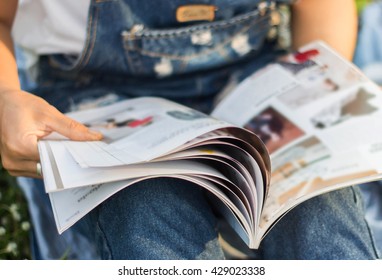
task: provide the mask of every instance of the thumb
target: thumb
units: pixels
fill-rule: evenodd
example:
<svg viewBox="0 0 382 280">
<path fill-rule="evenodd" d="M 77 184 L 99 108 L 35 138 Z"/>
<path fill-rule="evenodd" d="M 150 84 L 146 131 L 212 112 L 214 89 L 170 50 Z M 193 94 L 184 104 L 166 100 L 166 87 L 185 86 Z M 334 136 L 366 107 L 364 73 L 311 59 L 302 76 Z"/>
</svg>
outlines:
<svg viewBox="0 0 382 280">
<path fill-rule="evenodd" d="M 90 141 L 101 140 L 104 136 L 99 132 L 91 130 L 84 125 L 72 119 L 61 113 L 57 110 L 51 115 L 50 122 L 48 125 L 51 130 L 56 132 L 64 136 L 69 138 L 70 140 L 81 141 Z"/>
</svg>

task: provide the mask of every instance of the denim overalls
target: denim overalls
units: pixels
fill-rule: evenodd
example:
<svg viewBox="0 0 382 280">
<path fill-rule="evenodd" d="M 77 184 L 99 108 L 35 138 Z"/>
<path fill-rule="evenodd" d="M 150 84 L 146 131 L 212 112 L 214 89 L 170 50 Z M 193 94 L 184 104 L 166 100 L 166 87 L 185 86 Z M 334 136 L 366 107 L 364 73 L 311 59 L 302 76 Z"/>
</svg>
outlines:
<svg viewBox="0 0 382 280">
<path fill-rule="evenodd" d="M 221 91 L 233 75 L 247 71 L 245 75 L 268 62 L 275 56 L 275 45 L 266 39 L 271 25 L 271 14 L 276 2 L 268 0 L 160 0 L 153 1 L 129 0 L 92 0 L 89 12 L 86 42 L 81 56 L 61 55 L 42 57 L 40 64 L 40 76 L 39 85 L 43 86 L 36 92 L 66 112 L 70 107 L 69 101 L 72 105 L 78 103 L 78 99 L 83 99 L 75 92 L 92 89 L 91 95 L 105 95 L 105 91 L 128 97 L 148 95 L 165 97 L 205 111 L 210 111 L 214 96 Z M 213 7 L 214 21 L 178 22 L 176 15 L 179 7 L 190 7 L 197 4 Z M 291 2 L 291 0 L 285 0 L 281 2 Z"/>
<path fill-rule="evenodd" d="M 62 111 L 67 111 L 106 104 L 120 99 L 141 96 L 159 96 L 171 99 L 206 112 L 210 111 L 215 97 L 233 77 L 240 79 L 267 63 L 277 55 L 275 43 L 266 39 L 271 23 L 271 16 L 275 2 L 268 0 L 158 0 L 153 1 L 135 0 L 92 0 L 89 12 L 86 43 L 80 56 L 66 54 L 42 56 L 39 63 L 38 87 L 32 90 Z M 222 258 L 223 254 L 217 240 L 216 219 L 201 191 L 190 183 L 171 179 L 162 179 L 146 181 L 120 192 L 108 200 L 61 236 L 57 235 L 48 201 L 40 180 L 20 179 L 20 183 L 27 196 L 34 227 L 34 254 L 36 258 L 59 258 L 68 250 L 68 258 L 166 258 L 170 259 L 187 258 Z M 196 13 L 192 6 L 202 4 L 210 10 Z M 186 21 L 199 14 L 207 20 L 197 21 Z M 296 239 L 292 231 L 289 235 L 284 231 L 283 239 L 287 238 Z M 307 247 L 303 254 L 307 255 L 316 253 Z M 277 247 L 267 251 L 270 255 L 279 251 Z M 339 194 L 338 202 L 345 198 L 346 194 Z M 292 0 L 278 1 L 290 4 Z M 177 14 L 183 6 L 183 14 Z M 280 231 L 273 229 L 275 235 Z M 317 234 L 321 231 L 310 231 Z M 99 247 L 96 253 L 95 244 Z"/>
</svg>

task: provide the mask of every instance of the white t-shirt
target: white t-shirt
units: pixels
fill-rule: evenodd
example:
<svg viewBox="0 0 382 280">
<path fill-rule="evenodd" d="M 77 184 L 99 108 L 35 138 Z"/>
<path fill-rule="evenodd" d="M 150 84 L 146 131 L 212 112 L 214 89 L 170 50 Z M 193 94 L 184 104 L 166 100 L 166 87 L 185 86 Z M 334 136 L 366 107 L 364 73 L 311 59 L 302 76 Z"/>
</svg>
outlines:
<svg viewBox="0 0 382 280">
<path fill-rule="evenodd" d="M 19 6 L 17 11 L 15 20 L 13 25 L 12 34 L 14 40 L 17 44 L 31 53 L 36 54 L 43 54 L 62 53 L 75 54 L 80 53 L 84 45 L 86 34 L 86 28 L 88 12 L 90 0 L 19 0 Z"/>
</svg>

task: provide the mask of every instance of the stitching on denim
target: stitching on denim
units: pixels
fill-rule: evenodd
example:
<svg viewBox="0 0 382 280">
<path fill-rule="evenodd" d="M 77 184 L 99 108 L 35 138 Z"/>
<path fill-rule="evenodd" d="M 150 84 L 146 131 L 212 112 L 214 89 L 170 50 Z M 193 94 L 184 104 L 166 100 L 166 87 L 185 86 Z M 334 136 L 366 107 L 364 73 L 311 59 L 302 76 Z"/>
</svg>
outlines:
<svg viewBox="0 0 382 280">
<path fill-rule="evenodd" d="M 374 235 L 373 232 L 370 227 L 368 222 L 365 217 L 363 219 L 367 229 L 372 244 L 373 252 L 374 253 L 376 258 L 380 258 L 382 257 L 377 247 L 378 247 L 375 241 Z M 357 186 L 357 187 L 353 185 L 354 186 L 350 186 L 351 192 L 352 190 L 354 200 L 356 204 L 361 204 L 361 208 L 364 209 L 364 204 L 362 199 L 360 199 L 359 195 L 362 195 L 358 193 L 355 188 L 359 188 L 358 189 L 361 187 Z"/>
<path fill-rule="evenodd" d="M 110 246 L 106 237 L 106 235 L 101 226 L 101 225 L 97 219 L 96 226 L 97 227 L 100 237 L 98 238 L 102 238 L 102 251 L 104 252 L 106 251 L 108 255 L 108 259 L 113 259 L 113 255 Z M 102 254 L 101 256 L 104 260 L 105 258 L 105 257 L 102 252 L 101 254 Z"/>
<path fill-rule="evenodd" d="M 129 51 L 136 51 L 143 55 L 145 55 L 151 57 L 162 57 L 177 60 L 181 60 L 183 59 L 188 60 L 196 58 L 205 55 L 209 53 L 215 52 L 220 50 L 232 40 L 232 37 L 230 37 L 218 44 L 212 49 L 208 49 L 203 52 L 191 55 L 170 55 L 166 53 L 155 52 L 147 51 L 143 49 L 138 47 L 134 47 L 130 48 L 129 47 L 124 45 L 124 48 Z M 253 25 L 247 25 L 249 26 L 244 26 L 244 27 L 233 34 L 232 36 L 234 36 L 241 33 L 247 32 L 252 26 Z M 265 31 L 261 31 L 253 33 L 256 34 L 262 33 Z"/>
<path fill-rule="evenodd" d="M 89 44 L 91 31 L 92 31 L 93 23 L 93 15 L 94 14 L 90 13 L 89 18 L 86 34 L 86 41 L 84 47 L 84 49 L 82 51 L 82 55 L 79 59 L 77 63 L 78 66 L 83 61 L 84 57 L 87 52 Z"/>
<path fill-rule="evenodd" d="M 259 18 L 254 17 L 259 14 L 257 12 L 254 14 L 240 16 L 243 18 L 237 18 L 222 22 L 218 22 L 210 24 L 204 24 L 185 28 L 181 28 L 162 30 L 149 30 L 136 33 L 133 36 L 139 40 L 141 38 L 148 38 L 153 40 L 157 39 L 166 38 L 171 38 L 181 36 L 188 36 L 192 33 L 205 30 L 209 30 L 213 31 L 219 29 L 223 29 L 228 28 L 236 24 L 251 20 L 249 24 L 256 24 L 261 22 L 265 20 L 270 20 L 270 13 L 267 13 Z M 124 38 L 127 37 L 126 40 L 129 39 L 129 35 L 125 35 Z"/>
<path fill-rule="evenodd" d="M 96 7 L 94 18 L 90 29 L 95 31 L 94 32 L 92 37 L 92 41 L 88 44 L 88 42 L 87 41 L 86 53 L 84 49 L 83 55 L 84 54 L 81 58 L 81 59 L 75 67 L 76 69 L 85 67 L 88 64 L 94 48 L 97 36 L 97 28 L 99 13 L 99 9 L 100 8 Z"/>
<path fill-rule="evenodd" d="M 95 14 L 95 19 L 93 18 L 93 14 L 89 12 L 89 17 L 86 34 L 86 39 L 83 50 L 82 51 L 80 56 L 76 62 L 72 65 L 68 66 L 64 66 L 53 58 L 54 57 L 50 57 L 48 61 L 49 65 L 53 66 L 53 67 L 68 71 L 71 70 L 78 70 L 79 68 L 83 68 L 88 62 L 90 58 L 92 51 L 94 47 L 97 30 L 96 27 L 98 16 L 98 9 L 97 7 Z M 91 44 L 89 43 L 91 35 L 90 35 L 93 29 L 94 31 L 94 36 L 93 36 Z M 90 49 L 89 51 L 89 47 L 90 45 Z"/>
<path fill-rule="evenodd" d="M 141 60 L 139 64 L 135 58 L 134 60 L 134 56 L 132 56 L 128 53 L 130 52 L 125 52 L 125 56 L 128 61 L 128 63 L 127 64 L 131 72 L 134 73 L 141 72 L 144 67 L 142 66 L 142 62 Z"/>
<path fill-rule="evenodd" d="M 125 56 L 127 60 L 127 65 L 131 72 L 134 72 L 135 66 L 134 68 L 134 63 L 128 51 L 126 51 L 125 54 Z"/>
</svg>

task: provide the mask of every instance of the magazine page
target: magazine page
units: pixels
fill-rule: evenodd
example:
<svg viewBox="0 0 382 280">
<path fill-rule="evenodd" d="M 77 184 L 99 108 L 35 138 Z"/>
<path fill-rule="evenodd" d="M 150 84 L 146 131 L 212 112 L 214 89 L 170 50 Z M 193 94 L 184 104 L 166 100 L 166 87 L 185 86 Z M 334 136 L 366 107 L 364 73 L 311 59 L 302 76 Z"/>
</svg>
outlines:
<svg viewBox="0 0 382 280">
<path fill-rule="evenodd" d="M 262 173 L 258 165 L 246 151 L 236 145 L 217 140 L 207 141 L 201 145 L 160 158 L 152 162 L 107 168 L 81 168 L 66 151 L 65 146 L 61 145 L 59 141 L 53 142 L 44 141 L 39 147 L 46 147 L 41 151 L 42 158 L 50 160 L 48 153 L 50 145 L 58 145 L 57 151 L 62 153 L 54 155 L 61 161 L 44 165 L 46 174 L 44 178 L 47 189 L 51 189 L 58 186 L 60 188 L 48 191 L 50 196 L 55 218 L 59 232 L 63 232 L 100 203 L 118 191 L 138 181 L 156 177 L 174 177 L 189 180 L 205 188 L 213 199 L 217 211 L 221 213 L 249 246 L 254 242 L 254 234 L 259 224 L 262 208 L 264 189 Z M 65 170 L 73 176 L 62 177 L 57 169 L 59 165 L 70 166 Z M 89 182 L 89 177 L 94 184 L 81 187 L 73 187 L 73 181 Z M 113 178 L 117 181 L 105 183 L 96 182 L 104 182 L 106 178 Z M 53 173 L 55 167 L 58 175 Z M 57 183 L 58 179 L 62 183 Z"/>
<path fill-rule="evenodd" d="M 91 142 L 84 142 L 68 141 L 64 143 L 78 164 L 82 167 L 106 167 L 130 164 L 147 161 L 166 153 L 196 137 L 219 128 L 231 126 L 225 122 L 216 119 L 192 109 L 161 98 L 145 97 L 132 99 L 112 105 L 83 112 L 78 112 L 69 116 L 95 130 L 102 132 L 105 137 L 103 141 Z"/>
<path fill-rule="evenodd" d="M 57 225 L 60 231 L 74 223 L 81 217 L 80 213 L 87 213 L 102 201 L 108 198 L 111 194 L 132 183 L 149 178 L 166 176 L 179 178 L 184 177 L 190 178 L 190 176 L 199 180 L 207 180 L 216 185 L 220 192 L 225 193 L 224 203 L 227 207 L 236 209 L 245 220 L 247 224 L 257 225 L 259 222 L 263 199 L 263 183 L 262 174 L 258 167 L 250 172 L 252 161 L 245 159 L 249 155 L 236 146 L 210 142 L 206 145 L 189 149 L 163 158 L 154 162 L 109 168 L 89 168 L 83 169 L 77 165 L 59 142 L 52 143 L 44 142 L 41 146 L 58 145 L 63 153 L 55 155 L 61 159 L 60 164 L 71 167 L 68 170 L 71 175 L 64 179 L 58 175 L 52 176 L 52 170 L 43 169 L 48 174 L 44 177 L 48 189 L 65 185 L 64 187 L 49 191 L 57 220 Z M 86 178 L 84 182 L 88 182 L 91 177 L 92 186 L 72 187 L 73 182 L 68 180 L 81 181 L 81 178 Z M 120 179 L 115 182 L 105 183 L 98 183 L 106 180 L 106 178 Z M 238 154 L 237 158 L 233 158 L 224 152 L 224 148 L 232 154 Z M 250 236 L 247 230 L 251 227 L 246 226 L 246 237 Z M 217 209 L 221 212 L 227 214 L 225 209 Z M 52 168 L 57 163 L 46 165 Z M 84 199 L 85 194 L 93 199 Z M 61 184 L 57 184 L 57 180 L 61 180 Z M 68 211 L 67 205 L 70 205 L 70 211 Z M 215 149 L 220 145 L 221 149 Z M 233 225 L 234 229 L 239 226 Z M 42 152 L 43 157 L 47 156 Z M 243 162 L 238 161 L 243 158 Z M 234 216 L 239 216 L 236 212 Z"/>
<path fill-rule="evenodd" d="M 315 42 L 299 50 L 299 52 L 282 57 L 278 63 L 266 67 L 244 81 L 228 96 L 218 104 L 212 115 L 255 132 L 264 142 L 271 156 L 272 171 L 270 191 L 265 205 L 261 227 L 264 232 L 287 211 L 299 203 L 318 194 L 338 188 L 381 178 L 382 168 L 382 140 L 379 134 L 382 128 L 382 90 L 366 78 L 354 65 L 343 59 L 322 42 Z"/>
<path fill-rule="evenodd" d="M 100 184 L 79 188 L 63 190 L 64 191 L 49 193 L 50 198 L 57 227 L 59 233 L 63 232 L 75 223 L 100 203 L 122 189 L 140 181 L 157 177 L 155 176 L 149 176 L 133 179 L 120 181 L 113 183 Z M 239 197 L 237 197 L 231 189 L 225 187 L 230 185 L 225 177 L 221 173 L 221 176 L 214 176 L 202 175 L 198 176 L 176 175 L 172 175 L 166 176 L 188 180 L 208 190 L 209 194 L 219 201 L 217 210 L 225 216 L 232 226 L 243 239 L 248 241 L 253 228 L 253 220 L 249 214 L 248 210 Z"/>
<path fill-rule="evenodd" d="M 153 175 L 154 176 L 162 176 L 178 174 L 205 174 L 213 176 L 220 176 L 216 169 L 210 166 L 195 161 L 183 160 L 182 159 L 151 162 L 112 167 L 92 168 L 82 168 L 78 165 L 67 151 L 65 147 L 58 142 L 46 142 L 42 144 L 44 152 L 40 154 L 48 154 L 50 147 L 55 147 L 55 154 L 52 158 L 44 159 L 43 170 L 46 192 L 63 191 L 61 190 L 82 187 L 98 184 L 142 177 Z M 199 154 L 203 153 L 202 150 Z"/>
<path fill-rule="evenodd" d="M 268 173 L 261 170 L 266 166 L 263 160 L 254 148 L 249 144 L 244 148 L 233 143 L 234 140 L 243 146 L 243 144 L 233 136 L 226 135 L 211 139 L 199 140 L 191 145 L 185 145 L 187 149 L 168 154 L 148 162 L 120 166 L 110 167 L 83 168 L 77 164 L 65 146 L 61 141 L 42 141 L 39 145 L 45 184 L 46 192 L 58 191 L 64 189 L 73 188 L 127 179 L 154 174 L 158 175 L 164 174 L 201 172 L 197 169 L 194 169 L 191 164 L 185 166 L 181 165 L 173 167 L 173 165 L 167 162 L 181 159 L 212 158 L 218 157 L 230 162 L 239 165 L 240 173 L 244 176 L 254 191 L 257 192 L 260 199 L 259 207 L 262 207 L 263 202 L 266 190 L 266 184 L 263 177 Z M 208 166 L 205 171 L 209 172 Z M 249 151 L 248 147 L 252 147 Z"/>
</svg>

